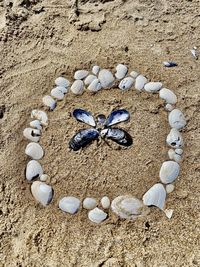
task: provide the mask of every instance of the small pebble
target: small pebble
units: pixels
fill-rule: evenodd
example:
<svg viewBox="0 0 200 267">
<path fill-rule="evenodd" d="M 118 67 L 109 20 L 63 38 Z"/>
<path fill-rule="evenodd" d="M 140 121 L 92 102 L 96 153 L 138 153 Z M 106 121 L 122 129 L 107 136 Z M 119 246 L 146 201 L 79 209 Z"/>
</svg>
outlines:
<svg viewBox="0 0 200 267">
<path fill-rule="evenodd" d="M 139 77 L 138 75 L 135 81 L 135 89 L 141 91 L 144 87 L 144 86 L 147 82 L 147 80 L 143 75 L 139 75 Z"/>
<path fill-rule="evenodd" d="M 166 187 L 166 191 L 168 194 L 173 192 L 175 188 L 176 187 L 172 184 L 167 184 Z"/>
<path fill-rule="evenodd" d="M 74 75 L 74 79 L 79 80 L 81 80 L 85 78 L 89 73 L 88 71 L 84 70 L 80 70 L 76 71 Z"/>
<path fill-rule="evenodd" d="M 91 84 L 93 80 L 97 79 L 98 78 L 94 75 L 90 74 L 91 75 L 88 75 L 84 81 L 85 85 L 90 85 Z"/>
<path fill-rule="evenodd" d="M 48 180 L 49 178 L 50 177 L 46 174 L 42 174 L 40 177 L 40 181 L 43 181 L 44 182 Z"/>
<path fill-rule="evenodd" d="M 172 218 L 173 212 L 175 210 L 171 209 L 165 209 L 164 211 L 166 215 L 167 218 L 170 219 Z"/>
<path fill-rule="evenodd" d="M 96 65 L 92 67 L 92 70 L 93 74 L 97 75 L 99 73 L 100 69 L 100 67 Z"/>
<path fill-rule="evenodd" d="M 70 197 L 65 197 L 60 200 L 59 203 L 59 208 L 63 211 L 71 214 L 75 214 L 78 210 L 80 207 L 80 200 L 78 198 L 69 196 Z"/>
<path fill-rule="evenodd" d="M 133 70 L 130 74 L 130 77 L 131 75 L 134 79 L 140 74 L 138 72 L 134 71 Z"/>
<path fill-rule="evenodd" d="M 51 96 L 47 95 L 43 97 L 42 100 L 44 105 L 48 107 L 52 110 L 54 110 L 56 107 L 56 102 Z"/>
<path fill-rule="evenodd" d="M 108 88 L 112 87 L 113 84 L 115 79 L 113 75 L 110 71 L 106 69 L 102 69 L 102 71 L 101 69 L 98 75 L 98 78 L 103 88 Z"/>
<path fill-rule="evenodd" d="M 98 224 L 105 220 L 107 217 L 107 213 L 106 213 L 102 210 L 96 207 L 96 208 L 93 209 L 88 212 L 88 216 L 89 220 L 93 222 Z"/>
<path fill-rule="evenodd" d="M 170 104 L 166 104 L 165 107 L 166 110 L 170 112 L 171 111 L 175 108 Z"/>
<path fill-rule="evenodd" d="M 118 64 L 116 68 L 117 73 L 116 71 L 115 76 L 118 80 L 119 80 L 124 78 L 126 75 L 128 71 L 128 70 L 127 66 L 122 64 Z"/>
<path fill-rule="evenodd" d="M 82 80 L 78 80 L 74 81 L 74 82 L 71 87 L 71 90 L 73 94 L 77 95 L 81 95 L 83 93 L 84 89 L 84 84 Z"/>
<path fill-rule="evenodd" d="M 127 90 L 131 88 L 134 82 L 134 79 L 130 77 L 128 77 L 124 78 L 124 79 L 120 81 L 119 85 L 119 89 L 123 90 Z"/>
<path fill-rule="evenodd" d="M 162 87 L 162 83 L 160 82 L 148 82 L 150 83 L 146 83 L 144 87 L 144 90 L 147 92 L 154 93 L 159 91 Z"/>
<path fill-rule="evenodd" d="M 65 88 L 69 87 L 70 83 L 68 80 L 63 77 L 59 77 L 55 80 L 55 84 L 58 86 L 65 87 Z"/>
<path fill-rule="evenodd" d="M 85 198 L 83 202 L 83 206 L 84 208 L 89 210 L 94 209 L 97 205 L 97 201 L 93 198 L 88 197 L 86 198 Z"/>
<path fill-rule="evenodd" d="M 101 202 L 101 204 L 104 209 L 108 209 L 110 206 L 110 200 L 107 196 L 103 196 L 105 197 L 102 197 Z"/>
</svg>

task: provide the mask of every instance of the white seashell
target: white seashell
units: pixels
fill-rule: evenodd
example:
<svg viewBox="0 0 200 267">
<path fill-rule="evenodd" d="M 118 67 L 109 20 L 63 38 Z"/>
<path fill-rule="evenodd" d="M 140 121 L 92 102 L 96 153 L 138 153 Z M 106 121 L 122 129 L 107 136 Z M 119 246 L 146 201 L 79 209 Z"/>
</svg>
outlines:
<svg viewBox="0 0 200 267">
<path fill-rule="evenodd" d="M 115 76 L 115 77 L 120 80 L 121 79 L 123 79 L 126 75 L 128 71 L 128 70 L 127 66 L 122 64 L 118 64 L 116 68 L 117 73 L 116 71 Z"/>
<path fill-rule="evenodd" d="M 47 95 L 42 98 L 43 104 L 50 108 L 52 110 L 54 110 L 56 106 L 56 102 L 51 96 Z"/>
<path fill-rule="evenodd" d="M 44 111 L 38 110 L 32 110 L 31 114 L 31 118 L 34 118 L 40 121 L 42 125 L 47 126 L 48 124 L 48 119 L 47 115 Z"/>
<path fill-rule="evenodd" d="M 171 104 L 175 104 L 177 101 L 177 96 L 170 90 L 166 88 L 162 88 L 159 93 L 160 98 L 165 100 L 167 102 L 165 103 Z"/>
<path fill-rule="evenodd" d="M 81 95 L 83 92 L 84 88 L 84 84 L 82 80 L 78 80 L 74 81 L 74 82 L 71 87 L 71 90 L 73 94 L 77 95 Z"/>
<path fill-rule="evenodd" d="M 87 76 L 89 72 L 86 70 L 80 70 L 76 71 L 74 75 L 74 79 L 78 80 L 82 80 L 83 79 Z"/>
<path fill-rule="evenodd" d="M 98 224 L 105 220 L 107 217 L 107 213 L 106 213 L 100 209 L 96 207 L 97 208 L 95 208 L 88 212 L 88 216 L 89 220 L 93 222 Z"/>
<path fill-rule="evenodd" d="M 92 67 L 92 71 L 96 76 L 100 70 L 100 67 L 96 65 Z"/>
<path fill-rule="evenodd" d="M 59 203 L 59 208 L 63 211 L 71 214 L 75 214 L 78 210 L 80 206 L 80 201 L 79 199 L 75 197 L 72 197 L 68 196 L 70 197 L 65 197 L 60 200 Z"/>
<path fill-rule="evenodd" d="M 41 146 L 37 143 L 32 142 L 30 143 L 26 146 L 25 153 L 27 155 L 33 159 L 38 160 L 42 158 L 44 154 L 44 152 Z"/>
<path fill-rule="evenodd" d="M 83 202 L 83 206 L 84 208 L 89 210 L 94 209 L 97 205 L 97 201 L 93 198 L 88 197 L 86 198 L 85 198 Z"/>
<path fill-rule="evenodd" d="M 173 160 L 174 159 L 175 151 L 173 149 L 169 149 L 168 154 L 169 158 Z"/>
<path fill-rule="evenodd" d="M 119 89 L 123 90 L 127 90 L 131 88 L 134 82 L 134 79 L 130 77 L 127 77 L 122 80 L 121 81 L 119 84 Z"/>
<path fill-rule="evenodd" d="M 51 201 L 53 197 L 53 191 L 52 187 L 43 182 L 38 181 L 34 181 L 31 186 L 31 191 L 34 198 L 44 206 L 48 205 Z"/>
<path fill-rule="evenodd" d="M 170 219 L 171 219 L 172 215 L 173 215 L 173 211 L 175 210 L 171 209 L 165 209 L 164 212 L 167 218 Z"/>
<path fill-rule="evenodd" d="M 183 144 L 183 139 L 181 134 L 176 128 L 172 128 L 170 131 L 170 132 L 167 136 L 166 141 L 168 145 L 174 148 L 178 148 L 183 147 L 184 143 Z"/>
<path fill-rule="evenodd" d="M 197 49 L 194 48 L 189 51 L 191 52 L 193 57 L 197 60 L 198 60 L 198 54 Z"/>
<path fill-rule="evenodd" d="M 105 197 L 102 197 L 101 202 L 101 204 L 104 209 L 108 209 L 110 206 L 110 200 L 107 196 L 103 196 Z"/>
<path fill-rule="evenodd" d="M 42 167 L 39 162 L 35 160 L 32 160 L 28 162 L 26 168 L 26 179 L 29 181 L 33 180 L 33 179 L 38 177 L 39 176 L 40 178 L 43 173 L 43 171 Z"/>
<path fill-rule="evenodd" d="M 58 89 L 60 88 L 58 87 L 57 87 L 51 90 L 51 96 L 52 96 L 58 100 L 62 100 L 64 97 L 64 93 Z"/>
<path fill-rule="evenodd" d="M 63 93 L 64 94 L 66 94 L 68 92 L 68 88 L 62 86 L 58 86 L 53 89 L 56 89 Z"/>
<path fill-rule="evenodd" d="M 63 77 L 59 77 L 55 80 L 55 84 L 58 86 L 65 87 L 65 88 L 69 87 L 70 83 L 68 80 Z"/>
<path fill-rule="evenodd" d="M 154 93 L 159 91 L 162 87 L 162 83 L 160 82 L 148 82 L 150 83 L 146 83 L 144 87 L 144 89 L 147 93 L 148 92 Z"/>
<path fill-rule="evenodd" d="M 31 128 L 25 128 L 23 132 L 24 137 L 33 142 L 38 142 L 40 139 L 41 134 L 40 130 Z"/>
<path fill-rule="evenodd" d="M 102 69 L 102 71 L 101 69 L 98 75 L 98 78 L 103 88 L 108 88 L 112 87 L 113 84 L 115 79 L 113 75 L 110 71 L 106 69 Z"/>
<path fill-rule="evenodd" d="M 99 79 L 95 79 L 95 81 L 94 79 L 88 87 L 88 90 L 91 92 L 95 92 L 99 91 L 102 87 L 100 81 L 99 83 Z"/>
<path fill-rule="evenodd" d="M 169 123 L 172 128 L 180 129 L 186 126 L 186 121 L 184 116 L 182 112 L 178 109 L 175 109 L 170 112 L 168 117 Z"/>
<path fill-rule="evenodd" d="M 143 195 L 143 203 L 148 206 L 155 206 L 161 209 L 163 209 L 165 204 L 166 194 L 166 192 L 164 186 L 160 183 L 158 183 L 154 185 Z"/>
<path fill-rule="evenodd" d="M 177 148 L 176 150 L 175 148 L 175 153 L 179 155 L 182 155 L 183 153 L 183 149 Z"/>
<path fill-rule="evenodd" d="M 94 75 L 90 74 L 91 75 L 88 75 L 84 81 L 85 85 L 90 85 L 91 84 L 93 80 L 97 79 L 98 78 Z"/>
<path fill-rule="evenodd" d="M 137 76 L 137 77 L 135 81 L 135 89 L 136 89 L 140 91 L 145 87 L 143 86 L 147 83 L 147 79 L 142 75 L 141 75 Z"/>
<path fill-rule="evenodd" d="M 134 79 L 140 74 L 138 72 L 134 71 L 133 70 L 130 74 L 130 77 L 131 75 Z"/>
<path fill-rule="evenodd" d="M 177 161 L 175 162 L 180 163 L 182 161 L 182 157 L 179 155 L 175 153 L 174 158 L 173 157 L 174 161 Z"/>
<path fill-rule="evenodd" d="M 111 206 L 113 212 L 117 214 L 120 218 L 124 219 L 128 219 L 133 220 L 137 218 L 138 217 L 148 214 L 149 210 L 142 202 L 142 201 L 132 196 L 118 196 L 112 201 Z"/>
<path fill-rule="evenodd" d="M 41 122 L 38 120 L 34 120 L 30 122 L 30 126 L 39 130 L 42 130 Z"/>
<path fill-rule="evenodd" d="M 180 171 L 180 167 L 178 163 L 173 161 L 165 161 L 162 165 L 160 171 L 160 180 L 165 184 L 172 183 L 178 176 Z"/>
<path fill-rule="evenodd" d="M 166 192 L 168 193 L 172 193 L 174 190 L 175 186 L 172 184 L 167 184 L 166 187 Z"/>
<path fill-rule="evenodd" d="M 170 159 L 175 161 L 179 163 L 179 161 L 180 163 L 182 159 L 181 155 L 178 154 L 174 151 L 176 150 L 171 149 L 168 151 L 168 155 Z"/>
<path fill-rule="evenodd" d="M 175 108 L 170 104 L 167 104 L 166 103 L 165 108 L 167 111 L 171 111 Z"/>
<path fill-rule="evenodd" d="M 45 182 L 48 178 L 49 180 L 49 176 L 46 174 L 42 174 L 40 177 L 40 181 L 41 181 Z"/>
</svg>

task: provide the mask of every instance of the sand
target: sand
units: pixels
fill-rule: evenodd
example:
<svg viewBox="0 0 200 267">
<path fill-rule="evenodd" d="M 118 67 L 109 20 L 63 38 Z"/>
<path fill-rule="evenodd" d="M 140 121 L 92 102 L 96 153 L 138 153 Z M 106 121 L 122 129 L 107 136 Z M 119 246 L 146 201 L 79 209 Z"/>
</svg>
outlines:
<svg viewBox="0 0 200 267">
<path fill-rule="evenodd" d="M 199 131 L 200 123 L 200 61 L 194 59 L 189 51 L 194 45 L 200 50 L 199 42 L 200 10 L 199 1 L 132 0 L 100 1 L 57 1 L 17 0 L 0 2 L 0 154 L 0 266 L 9 267 L 69 267 L 74 266 L 83 267 L 167 267 L 200 266 L 199 211 L 200 145 Z M 165 214 L 153 207 L 149 216 L 132 222 L 120 220 L 110 212 L 107 220 L 100 225 L 93 224 L 87 218 L 87 212 L 82 209 L 74 216 L 65 214 L 58 210 L 57 203 L 60 198 L 67 195 L 78 196 L 82 201 L 87 195 L 99 199 L 106 194 L 112 199 L 121 194 L 131 194 L 140 198 L 158 179 L 161 162 L 167 159 L 167 149 L 165 139 L 169 129 L 166 113 L 163 109 L 163 103 L 158 96 L 144 93 L 140 94 L 132 90 L 123 94 L 116 89 L 102 91 L 92 96 L 86 93 L 79 97 L 75 97 L 70 94 L 60 103 L 55 111 L 49 113 L 50 125 L 43 133 L 41 143 L 45 150 L 45 156 L 41 161 L 45 171 L 50 176 L 49 183 L 53 185 L 55 194 L 52 204 L 45 208 L 35 202 L 30 192 L 30 184 L 24 179 L 24 171 L 27 161 L 24 151 L 27 142 L 22 135 L 23 129 L 29 124 L 31 110 L 35 108 L 43 108 L 41 98 L 53 88 L 55 78 L 62 74 L 72 80 L 74 71 L 81 68 L 90 69 L 93 64 L 113 70 L 118 63 L 124 63 L 132 70 L 137 70 L 153 81 L 162 81 L 165 86 L 174 90 L 178 97 L 178 107 L 186 114 L 187 126 L 183 133 L 185 142 L 184 159 L 181 165 L 181 174 L 175 182 L 175 191 L 167 196 L 166 208 L 174 209 L 172 220 L 167 219 Z M 101 113 L 108 115 L 113 108 L 127 108 L 131 114 L 130 122 L 121 124 L 133 137 L 134 145 L 127 149 L 121 149 L 112 142 L 109 147 L 103 142 L 95 143 L 80 152 L 69 152 L 68 141 L 83 125 L 75 121 L 69 114 L 78 106 L 91 111 L 95 116 Z M 169 69 L 163 67 L 162 62 L 166 60 L 172 60 L 178 63 L 178 67 Z"/>
</svg>

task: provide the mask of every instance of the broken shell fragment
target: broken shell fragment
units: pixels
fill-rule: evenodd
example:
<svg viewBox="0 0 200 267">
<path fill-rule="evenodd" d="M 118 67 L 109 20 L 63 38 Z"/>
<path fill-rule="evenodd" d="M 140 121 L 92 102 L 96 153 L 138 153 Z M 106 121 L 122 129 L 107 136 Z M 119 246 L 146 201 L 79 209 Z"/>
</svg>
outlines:
<svg viewBox="0 0 200 267">
<path fill-rule="evenodd" d="M 173 161 L 165 161 L 162 165 L 160 171 L 160 180 L 165 184 L 172 183 L 178 176 L 180 171 L 180 167 L 178 163 Z"/>
<path fill-rule="evenodd" d="M 146 92 L 155 93 L 159 91 L 162 87 L 162 83 L 160 82 L 148 82 L 150 83 L 146 83 L 144 86 L 144 89 Z"/>
<path fill-rule="evenodd" d="M 170 132 L 167 137 L 166 141 L 168 145 L 174 148 L 178 148 L 183 147 L 184 143 L 183 144 L 183 139 L 181 134 L 176 128 L 172 128 L 170 131 Z"/>
<path fill-rule="evenodd" d="M 172 218 L 173 212 L 175 210 L 171 209 L 165 209 L 164 212 L 167 218 L 170 219 Z"/>
<path fill-rule="evenodd" d="M 171 104 L 175 104 L 177 101 L 177 97 L 171 90 L 166 88 L 162 88 L 159 93 L 160 98 L 166 101 L 166 103 Z"/>
<path fill-rule="evenodd" d="M 39 130 L 42 130 L 41 122 L 38 120 L 34 120 L 30 122 L 30 126 Z"/>
<path fill-rule="evenodd" d="M 95 92 L 99 91 L 102 87 L 100 82 L 99 79 L 95 79 L 95 81 L 94 79 L 88 87 L 88 90 L 91 92 Z"/>
<path fill-rule="evenodd" d="M 69 87 L 70 83 L 68 80 L 63 77 L 59 77 L 55 80 L 55 84 L 58 86 L 65 87 L 65 88 Z"/>
<path fill-rule="evenodd" d="M 122 80 L 121 81 L 119 84 L 119 89 L 123 90 L 127 90 L 131 88 L 134 82 L 134 79 L 131 77 L 127 77 Z"/>
<path fill-rule="evenodd" d="M 186 121 L 184 116 L 182 112 L 179 109 L 175 109 L 170 112 L 168 117 L 169 123 L 172 128 L 181 129 L 186 126 Z"/>
<path fill-rule="evenodd" d="M 73 94 L 77 95 L 81 95 L 83 92 L 84 88 L 84 84 L 82 80 L 75 80 L 71 87 L 71 90 Z"/>
<path fill-rule="evenodd" d="M 124 78 L 126 75 L 128 71 L 128 70 L 127 66 L 122 64 L 118 64 L 116 68 L 117 73 L 116 71 L 115 76 L 118 80 L 119 80 Z"/>
<path fill-rule="evenodd" d="M 33 159 L 38 160 L 42 158 L 44 154 L 44 152 L 41 146 L 37 143 L 32 142 L 30 143 L 26 146 L 25 153 L 27 155 Z"/>
<path fill-rule="evenodd" d="M 48 124 L 48 117 L 46 113 L 46 112 L 39 110 L 35 110 L 37 109 L 33 110 L 32 110 L 31 114 L 31 118 L 34 118 L 40 121 L 42 125 L 47 126 Z"/>
<path fill-rule="evenodd" d="M 139 75 L 139 77 L 138 75 L 135 81 L 135 89 L 141 91 L 144 87 L 144 86 L 147 82 L 147 80 L 143 75 Z"/>
<path fill-rule="evenodd" d="M 106 69 L 102 69 L 102 71 L 101 69 L 98 75 L 98 78 L 103 88 L 108 88 L 112 87 L 113 84 L 115 79 L 113 75 L 110 71 Z"/>
<path fill-rule="evenodd" d="M 43 175 L 43 171 L 42 167 L 39 162 L 35 160 L 32 160 L 28 162 L 26 168 L 26 178 L 29 182 L 30 181 L 38 177 L 41 177 L 42 173 Z"/>
<path fill-rule="evenodd" d="M 65 197 L 60 200 L 59 203 L 59 208 L 63 211 L 71 214 L 75 214 L 78 210 L 80 206 L 80 201 L 79 199 L 75 197 L 69 196 L 70 197 Z"/>
<path fill-rule="evenodd" d="M 160 183 L 158 183 L 154 185 L 143 195 L 143 201 L 144 205 L 151 206 L 155 206 L 163 210 L 165 203 L 166 196 L 166 192 L 164 186 Z"/>
<path fill-rule="evenodd" d="M 40 130 L 31 128 L 25 128 L 23 132 L 23 136 L 29 140 L 33 142 L 38 142 L 40 140 L 41 132 Z"/>
<path fill-rule="evenodd" d="M 85 85 L 87 85 L 87 86 L 91 84 L 95 79 L 96 79 L 98 78 L 94 75 L 91 74 L 87 76 L 84 81 Z"/>
<path fill-rule="evenodd" d="M 179 65 L 175 62 L 169 61 L 164 61 L 163 64 L 165 67 L 175 67 Z"/>
<path fill-rule="evenodd" d="M 56 102 L 51 96 L 47 95 L 43 97 L 42 100 L 44 105 L 50 108 L 50 110 L 54 110 L 56 107 Z"/>
<path fill-rule="evenodd" d="M 107 217 L 107 213 L 106 213 L 102 210 L 96 207 L 96 208 L 93 209 L 88 212 L 88 216 L 89 220 L 93 222 L 98 224 L 105 220 Z"/>
<path fill-rule="evenodd" d="M 52 96 L 58 100 L 63 100 L 64 96 L 64 93 L 58 88 L 62 88 L 61 87 L 57 87 L 51 90 L 51 96 Z"/>
<path fill-rule="evenodd" d="M 31 186 L 31 191 L 34 198 L 44 206 L 48 205 L 52 200 L 53 196 L 53 191 L 52 187 L 43 182 L 38 181 L 34 181 Z"/>
<path fill-rule="evenodd" d="M 104 209 L 108 209 L 110 206 L 110 200 L 107 196 L 103 196 L 105 197 L 102 197 L 101 202 L 101 204 Z"/>
<path fill-rule="evenodd" d="M 197 60 L 198 60 L 198 54 L 197 49 L 194 48 L 190 50 L 191 53 L 193 57 Z"/>
<path fill-rule="evenodd" d="M 95 208 L 97 206 L 97 202 L 96 199 L 88 197 L 84 199 L 83 204 L 83 208 L 90 210 Z"/>
<path fill-rule="evenodd" d="M 87 76 L 89 72 L 86 70 L 77 70 L 74 75 L 74 79 L 78 80 L 82 80 L 83 79 Z"/>
</svg>

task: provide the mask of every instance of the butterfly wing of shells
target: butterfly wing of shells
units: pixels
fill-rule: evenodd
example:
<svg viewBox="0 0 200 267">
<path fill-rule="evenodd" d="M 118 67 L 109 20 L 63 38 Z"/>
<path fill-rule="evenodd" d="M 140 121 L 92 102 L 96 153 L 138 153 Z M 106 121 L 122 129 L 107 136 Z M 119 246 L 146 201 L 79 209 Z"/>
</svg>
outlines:
<svg viewBox="0 0 200 267">
<path fill-rule="evenodd" d="M 120 110 L 115 110 L 112 112 L 111 113 L 108 117 L 106 122 L 106 126 L 109 127 L 113 125 L 117 124 L 121 122 L 126 121 L 130 118 L 130 115 L 128 111 L 124 109 L 118 109 Z"/>
<path fill-rule="evenodd" d="M 127 147 L 132 145 L 133 141 L 131 136 L 124 130 L 117 128 L 109 128 L 101 131 L 101 137 L 104 138 L 110 139 L 120 145 L 125 146 Z"/>
<path fill-rule="evenodd" d="M 75 117 L 77 121 L 85 123 L 93 127 L 97 126 L 96 125 L 96 123 L 91 113 L 85 110 L 81 109 L 75 109 L 73 112 L 74 119 Z"/>
</svg>

